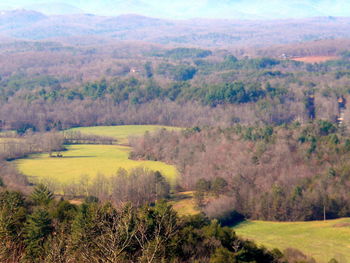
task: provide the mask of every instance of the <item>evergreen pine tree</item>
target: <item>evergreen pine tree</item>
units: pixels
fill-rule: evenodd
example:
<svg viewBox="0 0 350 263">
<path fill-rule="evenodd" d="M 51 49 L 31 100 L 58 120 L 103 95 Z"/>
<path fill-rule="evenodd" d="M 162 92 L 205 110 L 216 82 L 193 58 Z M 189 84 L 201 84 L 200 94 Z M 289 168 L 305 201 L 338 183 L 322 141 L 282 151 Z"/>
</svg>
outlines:
<svg viewBox="0 0 350 263">
<path fill-rule="evenodd" d="M 34 189 L 33 193 L 31 194 L 31 198 L 34 202 L 35 204 L 40 205 L 48 205 L 53 199 L 53 194 L 45 185 L 41 184 L 38 184 Z"/>
<path fill-rule="evenodd" d="M 26 247 L 26 255 L 27 259 L 36 262 L 44 255 L 44 246 L 45 242 L 54 229 L 51 224 L 51 220 L 48 212 L 41 208 L 39 208 L 33 212 L 33 214 L 29 216 L 27 224 L 25 229 L 26 235 L 25 241 Z"/>
<path fill-rule="evenodd" d="M 6 191 L 0 194 L 0 262 L 5 262 L 10 259 L 14 262 L 16 262 L 20 256 L 22 252 L 23 244 L 23 231 L 22 231 L 26 218 L 26 210 L 24 198 L 22 194 L 15 192 Z"/>
</svg>

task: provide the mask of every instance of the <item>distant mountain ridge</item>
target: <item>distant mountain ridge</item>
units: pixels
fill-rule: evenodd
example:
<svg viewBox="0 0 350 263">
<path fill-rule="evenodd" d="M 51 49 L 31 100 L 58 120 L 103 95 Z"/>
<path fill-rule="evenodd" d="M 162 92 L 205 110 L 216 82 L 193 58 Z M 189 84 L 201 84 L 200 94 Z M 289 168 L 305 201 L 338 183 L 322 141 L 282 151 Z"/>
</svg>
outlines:
<svg viewBox="0 0 350 263">
<path fill-rule="evenodd" d="M 0 28 L 4 28 L 8 27 L 13 28 L 14 26 L 15 25 L 20 27 L 24 27 L 29 24 L 32 24 L 38 22 L 47 18 L 44 14 L 34 11 L 21 9 L 21 10 L 0 11 Z"/>
<path fill-rule="evenodd" d="M 101 15 L 114 16 L 127 13 L 135 13 L 147 16 L 175 19 L 205 18 L 244 19 L 273 19 L 300 18 L 322 16 L 350 16 L 350 1 L 346 0 L 271 0 L 267 1 L 255 0 L 198 0 L 194 1 L 182 0 L 127 0 L 129 1 L 121 0 L 51 0 L 16 0 L 16 8 L 27 8 L 42 12 L 46 14 L 55 14 L 90 13 Z M 0 9 L 4 8 L 5 4 L 0 4 Z"/>
<path fill-rule="evenodd" d="M 101 43 L 124 40 L 129 41 L 139 41 L 162 44 L 217 47 L 234 46 L 254 46 L 261 47 L 276 44 L 298 43 L 308 41 L 339 38 L 350 38 L 350 18 L 332 17 L 323 17 L 303 19 L 275 20 L 255 20 L 201 19 L 175 20 L 155 18 L 133 14 L 114 16 L 101 16 L 89 14 L 45 15 L 40 12 L 20 9 L 21 10 L 0 11 L 0 36 L 28 40 L 39 40 L 64 38 L 68 41 L 76 41 L 73 39 L 83 39 L 86 44 L 99 38 Z"/>
</svg>

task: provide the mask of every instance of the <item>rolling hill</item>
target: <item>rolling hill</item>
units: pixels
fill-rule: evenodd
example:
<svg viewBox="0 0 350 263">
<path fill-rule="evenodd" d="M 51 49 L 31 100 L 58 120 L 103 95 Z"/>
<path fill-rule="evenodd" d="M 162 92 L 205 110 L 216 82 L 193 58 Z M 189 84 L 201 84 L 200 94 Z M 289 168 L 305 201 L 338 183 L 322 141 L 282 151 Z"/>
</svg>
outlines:
<svg viewBox="0 0 350 263">
<path fill-rule="evenodd" d="M 25 27 L 27 26 L 46 19 L 46 16 L 43 14 L 35 11 L 20 9 L 18 10 L 4 11 L 0 12 L 0 27 L 6 30 L 7 29 L 12 29 L 16 27 Z"/>
<path fill-rule="evenodd" d="M 64 38 L 68 42 L 78 38 L 85 38 L 83 42 L 88 43 L 99 38 L 105 41 L 138 41 L 170 45 L 183 45 L 217 47 L 240 47 L 244 46 L 257 47 L 268 46 L 274 44 L 285 44 L 328 39 L 343 38 L 350 38 L 348 27 L 350 23 L 350 18 L 319 17 L 317 18 L 264 21 L 260 20 L 238 20 L 200 19 L 178 20 L 161 19 L 138 15 L 100 16 L 89 14 L 47 15 L 34 11 L 21 9 L 21 10 L 4 11 L 0 12 L 0 37 L 15 38 L 23 40 L 43 40 Z"/>
</svg>

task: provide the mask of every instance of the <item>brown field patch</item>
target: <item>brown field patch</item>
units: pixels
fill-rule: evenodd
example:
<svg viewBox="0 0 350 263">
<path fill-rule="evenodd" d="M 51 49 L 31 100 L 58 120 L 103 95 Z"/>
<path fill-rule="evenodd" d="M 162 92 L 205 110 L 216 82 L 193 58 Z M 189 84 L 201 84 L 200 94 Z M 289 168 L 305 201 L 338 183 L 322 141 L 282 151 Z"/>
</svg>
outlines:
<svg viewBox="0 0 350 263">
<path fill-rule="evenodd" d="M 350 227 L 350 223 L 342 222 L 344 223 L 339 223 L 332 226 L 334 227 Z"/>
<path fill-rule="evenodd" d="M 340 57 L 334 56 L 308 56 L 304 57 L 292 58 L 291 60 L 307 63 L 319 63 L 337 59 Z"/>
</svg>

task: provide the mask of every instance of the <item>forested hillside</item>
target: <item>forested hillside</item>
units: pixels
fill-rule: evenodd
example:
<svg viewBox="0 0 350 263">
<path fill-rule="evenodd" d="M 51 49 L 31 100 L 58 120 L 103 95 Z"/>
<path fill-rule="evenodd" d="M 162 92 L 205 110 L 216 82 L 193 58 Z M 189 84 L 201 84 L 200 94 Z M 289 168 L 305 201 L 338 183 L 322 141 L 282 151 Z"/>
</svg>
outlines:
<svg viewBox="0 0 350 263">
<path fill-rule="evenodd" d="M 178 168 L 182 175 L 180 186 L 186 190 L 196 190 L 195 198 L 198 206 L 209 216 L 213 218 L 222 218 L 223 222 L 231 223 L 244 217 L 252 219 L 278 221 L 298 221 L 327 219 L 350 216 L 350 211 L 348 195 L 349 181 L 349 162 L 350 138 L 347 132 L 326 121 L 318 121 L 313 124 L 303 125 L 296 122 L 292 124 L 275 127 L 269 126 L 261 127 L 257 126 L 245 127 L 238 125 L 226 129 L 218 128 L 195 128 L 186 130 L 181 133 L 162 131 L 155 135 L 146 135 L 142 138 L 133 142 L 133 151 L 131 158 L 143 158 L 149 160 L 159 160 L 175 164 Z"/>
</svg>

